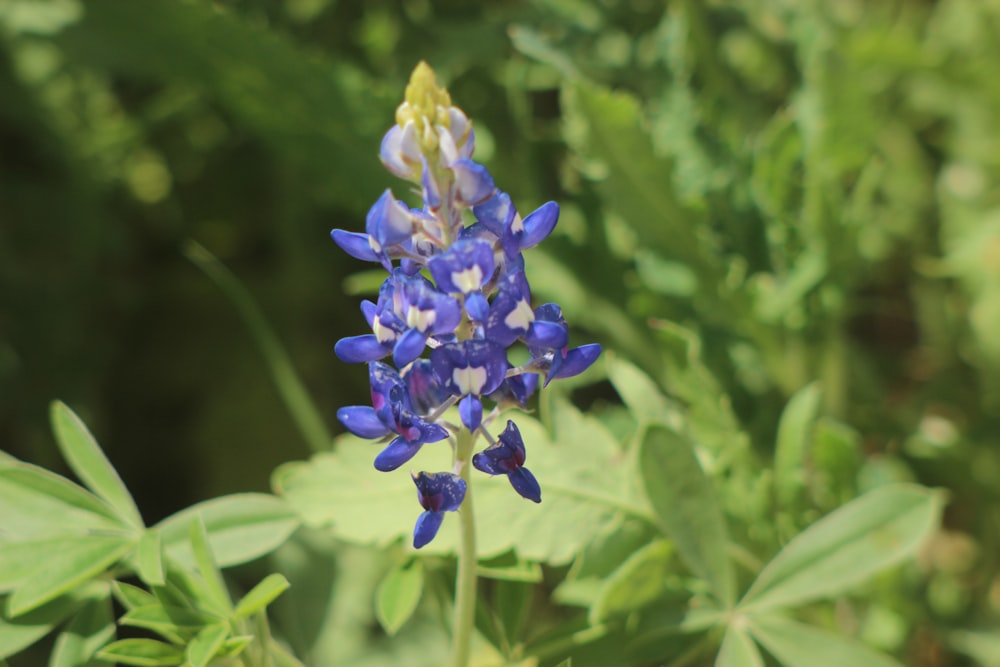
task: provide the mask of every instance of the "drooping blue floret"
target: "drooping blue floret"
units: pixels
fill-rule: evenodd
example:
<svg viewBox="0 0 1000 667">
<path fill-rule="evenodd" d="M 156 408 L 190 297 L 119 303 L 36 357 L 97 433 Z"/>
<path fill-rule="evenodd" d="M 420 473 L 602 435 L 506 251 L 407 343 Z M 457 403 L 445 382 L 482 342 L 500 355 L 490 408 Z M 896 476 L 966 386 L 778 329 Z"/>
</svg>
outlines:
<svg viewBox="0 0 1000 667">
<path fill-rule="evenodd" d="M 541 492 L 539 484 L 531 472 L 523 467 L 526 459 L 526 452 L 522 438 L 514 421 L 508 420 L 505 430 L 499 436 L 497 442 L 473 457 L 474 468 L 491 475 L 506 475 L 513 488 L 523 497 L 537 503 L 541 503 Z"/>
</svg>

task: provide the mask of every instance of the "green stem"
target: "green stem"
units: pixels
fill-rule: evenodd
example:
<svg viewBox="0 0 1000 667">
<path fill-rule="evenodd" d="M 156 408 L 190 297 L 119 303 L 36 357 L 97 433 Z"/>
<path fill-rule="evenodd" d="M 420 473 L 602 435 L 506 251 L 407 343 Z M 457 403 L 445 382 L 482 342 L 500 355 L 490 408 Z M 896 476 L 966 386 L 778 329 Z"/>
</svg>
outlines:
<svg viewBox="0 0 1000 667">
<path fill-rule="evenodd" d="M 477 581 L 477 558 L 470 469 L 470 465 L 474 439 L 474 435 L 464 429 L 457 435 L 456 461 L 461 464 L 460 476 L 466 481 L 467 487 L 465 498 L 458 512 L 460 523 L 461 538 L 456 579 L 453 657 L 453 667 L 467 667 L 469 661 L 471 640 L 474 624 Z"/>
</svg>

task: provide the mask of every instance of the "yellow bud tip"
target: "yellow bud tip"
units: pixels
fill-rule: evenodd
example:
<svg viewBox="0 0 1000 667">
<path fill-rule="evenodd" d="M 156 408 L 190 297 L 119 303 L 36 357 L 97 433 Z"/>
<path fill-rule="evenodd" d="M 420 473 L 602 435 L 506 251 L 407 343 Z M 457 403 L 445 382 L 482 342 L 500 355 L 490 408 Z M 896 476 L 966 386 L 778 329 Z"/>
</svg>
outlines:
<svg viewBox="0 0 1000 667">
<path fill-rule="evenodd" d="M 405 100 L 418 116 L 423 116 L 431 119 L 435 117 L 437 108 L 442 107 L 446 108 L 451 106 L 451 99 L 446 89 L 438 84 L 435 72 L 425 61 L 420 61 L 414 69 L 405 90 Z"/>
</svg>

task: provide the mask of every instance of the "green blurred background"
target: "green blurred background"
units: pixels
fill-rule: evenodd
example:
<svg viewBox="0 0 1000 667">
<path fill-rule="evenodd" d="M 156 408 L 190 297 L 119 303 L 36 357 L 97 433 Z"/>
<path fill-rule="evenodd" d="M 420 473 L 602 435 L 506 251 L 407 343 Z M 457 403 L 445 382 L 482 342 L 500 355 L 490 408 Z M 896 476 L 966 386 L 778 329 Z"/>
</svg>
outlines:
<svg viewBox="0 0 1000 667">
<path fill-rule="evenodd" d="M 198 500 L 235 491 L 267 489 L 271 469 L 311 451 L 284 406 L 247 328 L 226 296 L 182 252 L 191 238 L 219 257 L 255 297 L 334 433 L 336 408 L 367 397 L 365 372 L 335 360 L 332 343 L 365 328 L 356 304 L 373 283 L 327 237 L 331 227 L 360 230 L 368 207 L 385 187 L 403 190 L 379 165 L 376 151 L 414 63 L 427 59 L 477 127 L 477 155 L 523 211 L 552 198 L 564 208 L 560 227 L 535 258 L 535 292 L 562 303 L 582 342 L 594 340 L 644 366 L 674 396 L 670 346 L 648 330 L 649 318 L 672 320 L 697 332 L 705 359 L 759 458 L 770 459 L 778 417 L 791 394 L 816 379 L 823 385 L 823 413 L 850 432 L 850 455 L 836 455 L 812 490 L 812 512 L 826 511 L 879 479 L 914 479 L 952 492 L 946 530 L 934 545 L 908 645 L 917 665 L 961 665 L 941 628 L 991 626 L 1000 609 L 997 551 L 1000 522 L 1000 206 L 1000 4 L 996 0 L 775 2 L 613 0 L 468 3 L 457 0 L 230 2 L 8 0 L 0 5 L 0 444 L 14 455 L 62 471 L 47 425 L 47 402 L 61 398 L 82 415 L 115 462 L 150 523 Z M 615 419 L 615 395 L 603 382 L 576 397 Z M 958 650 L 983 656 L 1000 645 L 997 635 L 968 635 Z"/>
</svg>

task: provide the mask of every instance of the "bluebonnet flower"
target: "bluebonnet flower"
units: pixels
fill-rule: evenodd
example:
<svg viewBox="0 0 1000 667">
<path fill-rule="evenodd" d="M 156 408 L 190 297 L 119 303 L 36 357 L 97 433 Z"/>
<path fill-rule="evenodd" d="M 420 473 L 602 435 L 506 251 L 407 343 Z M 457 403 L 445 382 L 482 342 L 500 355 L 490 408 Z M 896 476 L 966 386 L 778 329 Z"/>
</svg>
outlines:
<svg viewBox="0 0 1000 667">
<path fill-rule="evenodd" d="M 541 503 L 541 492 L 539 484 L 532 473 L 522 466 L 526 459 L 526 452 L 522 437 L 515 423 L 509 419 L 506 428 L 498 438 L 497 442 L 474 456 L 472 462 L 475 468 L 490 475 L 506 475 L 513 488 L 523 497 L 537 503 Z"/>
<path fill-rule="evenodd" d="M 421 472 L 411 476 L 417 489 L 419 503 L 425 510 L 418 518 L 414 529 L 413 544 L 415 548 L 420 548 L 430 542 L 436 535 L 442 523 L 445 512 L 458 510 L 464 500 L 467 489 L 466 481 L 454 474 L 445 472 L 437 473 Z"/>
<path fill-rule="evenodd" d="M 367 213 L 364 233 L 334 229 L 331 238 L 352 257 L 381 265 L 389 272 L 375 302 L 365 300 L 360 307 L 372 333 L 347 337 L 335 343 L 335 354 L 347 363 L 368 363 L 372 405 L 340 408 L 337 418 L 356 436 L 388 442 L 374 459 L 375 468 L 391 472 L 413 458 L 424 445 L 447 440 L 456 446 L 455 434 L 466 428 L 469 442 L 481 435 L 493 444 L 473 456 L 456 451 L 454 471 L 412 475 L 423 511 L 414 528 L 414 547 L 421 548 L 435 537 L 446 512 L 459 510 L 468 490 L 468 465 L 491 475 L 505 474 L 518 494 L 535 502 L 541 502 L 540 484 L 524 466 L 526 447 L 513 420 L 494 442 L 487 429 L 501 411 L 512 404 L 524 408 L 544 376 L 544 383 L 581 373 L 594 363 L 602 349 L 598 344 L 569 348 L 569 328 L 557 303 L 533 307 L 522 252 L 542 242 L 557 225 L 559 206 L 549 201 L 522 219 L 508 194 L 497 188 L 486 168 L 472 160 L 476 140 L 471 122 L 437 83 L 431 67 L 421 62 L 412 74 L 403 103 L 396 109 L 396 123 L 383 137 L 379 154 L 388 171 L 410 183 L 423 201 L 414 209 L 385 190 Z M 519 343 L 527 347 L 528 361 L 514 368 L 508 361 L 508 350 Z M 461 427 L 444 421 L 449 409 L 457 404 Z M 482 401 L 494 403 L 487 414 Z"/>
</svg>

